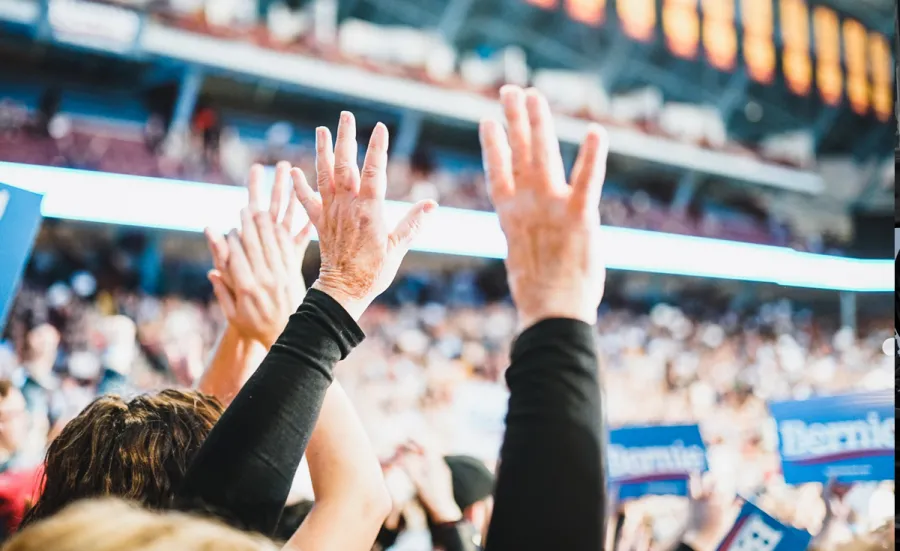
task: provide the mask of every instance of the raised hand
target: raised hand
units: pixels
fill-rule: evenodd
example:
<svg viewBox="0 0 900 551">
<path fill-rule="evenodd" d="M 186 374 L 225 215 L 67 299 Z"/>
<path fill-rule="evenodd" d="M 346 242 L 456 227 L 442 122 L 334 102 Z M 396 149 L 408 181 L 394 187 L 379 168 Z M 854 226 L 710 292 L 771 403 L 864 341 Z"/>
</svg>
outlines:
<svg viewBox="0 0 900 551">
<path fill-rule="evenodd" d="M 445 459 L 433 449 L 423 447 L 417 444 L 409 444 L 399 460 L 400 465 L 413 482 L 420 500 L 434 523 L 458 522 L 462 517 L 462 512 L 454 499 L 452 473 Z"/>
<path fill-rule="evenodd" d="M 428 200 L 415 204 L 393 231 L 388 231 L 384 218 L 388 140 L 388 133 L 384 124 L 378 123 L 372 133 L 361 174 L 357 164 L 356 121 L 350 112 L 342 112 L 334 150 L 328 128 L 321 127 L 316 130 L 316 169 L 319 194 L 315 194 L 301 171 L 295 168 L 291 171 L 297 196 L 317 231 L 320 243 L 321 261 L 320 275 L 313 287 L 332 296 L 354 319 L 358 319 L 374 298 L 387 289 L 428 214 L 436 208 L 436 203 Z"/>
<path fill-rule="evenodd" d="M 229 323 L 242 334 L 269 347 L 283 330 L 288 318 L 302 301 L 305 291 L 301 270 L 303 257 L 311 238 L 311 225 L 307 224 L 296 233 L 291 233 L 297 201 L 292 193 L 284 211 L 281 215 L 284 192 L 289 183 L 290 167 L 289 163 L 279 163 L 276 169 L 276 177 L 269 208 L 261 211 L 259 204 L 259 190 L 263 169 L 258 164 L 252 168 L 248 186 L 249 198 L 247 207 L 241 211 L 241 231 L 234 230 L 223 238 L 207 230 L 206 234 L 214 259 L 215 269 L 208 274 L 216 297 Z"/>
<path fill-rule="evenodd" d="M 521 327 L 526 328 L 543 319 L 558 317 L 576 319 L 595 324 L 605 284 L 605 271 L 600 245 L 599 203 L 604 179 L 608 145 L 607 135 L 600 125 L 590 126 L 580 150 L 568 186 L 548 103 L 540 93 L 532 89 L 525 91 L 515 86 L 505 86 L 500 92 L 508 130 L 508 138 L 500 122 L 483 119 L 480 129 L 483 159 L 490 195 L 508 244 L 506 264 L 511 292 L 519 314 Z"/>
<path fill-rule="evenodd" d="M 695 474 L 690 481 L 690 506 L 687 526 L 682 540 L 694 549 L 714 549 L 733 524 L 740 508 L 736 500 L 723 495 L 717 488 L 713 479 L 708 476 L 704 479 Z"/>
</svg>

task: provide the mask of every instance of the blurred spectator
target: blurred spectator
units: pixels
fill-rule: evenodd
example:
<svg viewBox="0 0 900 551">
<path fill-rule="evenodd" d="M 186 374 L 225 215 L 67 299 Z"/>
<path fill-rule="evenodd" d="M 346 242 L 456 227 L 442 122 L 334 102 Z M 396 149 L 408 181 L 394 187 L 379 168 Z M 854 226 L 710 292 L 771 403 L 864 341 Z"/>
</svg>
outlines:
<svg viewBox="0 0 900 551">
<path fill-rule="evenodd" d="M 0 380 L 0 540 L 4 539 L 15 530 L 21 521 L 27 509 L 36 497 L 42 470 L 33 463 L 25 461 L 21 452 L 27 441 L 30 423 L 25 401 L 21 391 L 8 380 Z"/>
<path fill-rule="evenodd" d="M 7 379 L 0 379 L 0 474 L 16 468 L 20 458 L 19 453 L 28 435 L 29 421 L 25 398 L 20 390 Z"/>
</svg>

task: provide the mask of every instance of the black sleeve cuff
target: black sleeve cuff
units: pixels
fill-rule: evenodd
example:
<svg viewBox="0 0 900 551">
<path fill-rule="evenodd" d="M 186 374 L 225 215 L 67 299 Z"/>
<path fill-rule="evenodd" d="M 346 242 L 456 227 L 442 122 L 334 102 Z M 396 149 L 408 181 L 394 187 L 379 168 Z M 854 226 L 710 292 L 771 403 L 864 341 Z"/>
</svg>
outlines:
<svg viewBox="0 0 900 551">
<path fill-rule="evenodd" d="M 340 360 L 345 359 L 348 354 L 365 339 L 365 334 L 356 322 L 339 303 L 327 294 L 316 289 L 309 289 L 302 304 L 298 308 L 297 313 L 307 313 L 315 317 L 324 318 L 322 326 L 333 340 L 333 344 L 337 346 Z M 286 338 L 288 343 L 292 343 L 294 339 L 301 339 L 308 338 L 308 334 L 298 334 L 293 330 L 290 320 L 281 338 Z"/>
<path fill-rule="evenodd" d="M 511 353 L 511 358 L 513 365 L 531 351 L 537 348 L 542 348 L 546 346 L 559 347 L 575 346 L 585 352 L 594 353 L 594 331 L 593 326 L 579 320 L 563 318 L 553 318 L 540 321 L 523 331 L 513 342 Z"/>
</svg>

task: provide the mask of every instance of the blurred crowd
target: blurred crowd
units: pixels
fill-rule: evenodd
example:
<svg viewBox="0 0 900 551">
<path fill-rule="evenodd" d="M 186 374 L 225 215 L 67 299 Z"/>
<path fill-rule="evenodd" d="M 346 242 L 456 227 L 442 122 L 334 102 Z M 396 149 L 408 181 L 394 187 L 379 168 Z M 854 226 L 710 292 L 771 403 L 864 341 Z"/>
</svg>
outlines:
<svg viewBox="0 0 900 551">
<path fill-rule="evenodd" d="M 299 130 L 286 120 L 272 123 L 261 139 L 246 139 L 218 109 L 201 104 L 187 129 L 170 132 L 165 117 L 152 113 L 142 131 L 113 123 L 100 123 L 57 111 L 62 91 L 51 90 L 43 97 L 41 110 L 32 112 L 8 98 L 0 101 L 0 161 L 5 161 L 232 185 L 243 185 L 250 165 L 256 161 L 271 165 L 282 158 L 303 169 L 311 179 L 314 172 L 314 152 L 311 144 L 297 141 Z M 605 224 L 614 226 L 789 247 L 812 252 L 839 254 L 843 240 L 836 235 L 814 231 L 798 231 L 789 221 L 779 218 L 764 205 L 749 199 L 740 203 L 728 205 L 698 200 L 684 209 L 673 209 L 665 194 L 670 185 L 634 189 L 618 185 L 614 177 L 606 186 L 601 212 Z M 428 149 L 420 149 L 406 159 L 394 158 L 389 166 L 388 199 L 414 202 L 432 198 L 443 206 L 480 210 L 493 210 L 484 188 L 483 172 L 477 162 L 452 167 L 442 166 Z"/>
<path fill-rule="evenodd" d="M 604 309 L 597 333 L 608 418 L 611 425 L 699 422 L 709 449 L 710 472 L 727 493 L 758 497 L 763 507 L 785 522 L 818 533 L 825 511 L 821 487 L 787 487 L 780 478 L 778 457 L 765 401 L 892 387 L 894 362 L 882 352 L 882 344 L 891 334 L 890 320 L 871 321 L 856 335 L 782 302 L 764 305 L 752 313 L 693 314 L 690 309 L 660 303 L 647 312 L 637 308 Z M 362 418 L 378 455 L 387 464 L 411 439 L 446 454 L 464 454 L 494 468 L 503 431 L 507 394 L 502 378 L 516 326 L 515 310 L 506 302 L 480 303 L 478 290 L 460 280 L 429 293 L 423 278 L 404 278 L 388 294 L 386 302 L 369 309 L 360 323 L 368 338 L 344 363 L 337 376 Z M 38 464 L 49 437 L 101 392 L 130 392 L 194 384 L 225 321 L 216 303 L 97 288 L 90 274 L 82 273 L 74 281 L 45 288 L 28 285 L 19 293 L 0 354 L 0 374 L 23 392 L 29 428 L 16 435 L 15 423 L 3 422 L 0 438 L 19 468 Z M 839 528 L 831 528 L 830 546 L 878 528 L 894 512 L 892 484 L 857 484 L 843 500 Z M 686 513 L 685 500 L 660 497 L 627 504 L 629 520 L 649 526 L 654 541 L 665 541 L 677 533 Z M 301 471 L 295 486 L 295 499 L 311 499 L 311 487 Z"/>
<path fill-rule="evenodd" d="M 769 162 L 810 169 L 815 163 L 812 135 L 806 132 L 772 136 L 756 144 L 740 144 L 729 139 L 722 116 L 709 106 L 664 101 L 661 90 L 649 87 L 618 94 L 609 93 L 601 77 L 586 70 L 531 68 L 526 50 L 516 45 L 501 47 L 491 44 L 476 44 L 462 51 L 435 30 L 399 24 L 388 25 L 346 15 L 339 20 L 338 0 L 283 1 L 279 0 L 106 0 L 105 3 L 148 12 L 158 21 L 169 26 L 213 37 L 253 44 L 269 50 L 327 60 L 332 63 L 363 70 L 375 75 L 393 77 L 492 98 L 501 84 L 533 85 L 544 93 L 556 111 L 580 119 L 593 120 L 650 135 L 693 143 L 703 148 L 729 152 L 744 157 L 765 157 Z"/>
</svg>

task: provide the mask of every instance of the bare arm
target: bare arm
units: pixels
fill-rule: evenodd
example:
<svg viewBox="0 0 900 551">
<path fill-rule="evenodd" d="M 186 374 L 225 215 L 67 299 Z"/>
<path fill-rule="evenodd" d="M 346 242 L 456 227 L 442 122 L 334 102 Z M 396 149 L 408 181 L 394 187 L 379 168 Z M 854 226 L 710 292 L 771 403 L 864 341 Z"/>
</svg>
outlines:
<svg viewBox="0 0 900 551">
<path fill-rule="evenodd" d="M 266 351 L 264 347 L 256 341 L 243 335 L 233 325 L 228 324 L 218 340 L 213 355 L 207 368 L 201 377 L 197 385 L 197 389 L 206 394 L 212 395 L 219 399 L 223 404 L 229 404 L 240 389 L 249 378 L 258 366 Z"/>
<path fill-rule="evenodd" d="M 327 392 L 319 418 L 307 449 L 307 458 L 316 499 L 315 504 L 306 519 L 283 549 L 294 551 L 306 551 L 312 549 L 319 551 L 366 551 L 370 549 L 384 520 L 391 508 L 391 499 L 384 484 L 381 468 L 358 416 L 339 383 L 334 382 Z"/>
<path fill-rule="evenodd" d="M 309 241 L 309 232 L 305 227 L 283 243 L 291 249 L 291 264 L 283 267 L 299 273 L 282 273 L 291 279 L 277 282 L 282 285 L 290 302 L 286 307 L 271 309 L 268 317 L 261 315 L 249 318 L 246 311 L 239 310 L 233 292 L 235 284 L 233 271 L 230 266 L 232 260 L 227 239 L 206 228 L 205 233 L 215 269 L 208 276 L 219 304 L 228 318 L 228 322 L 217 343 L 208 366 L 197 384 L 198 390 L 216 397 L 224 404 L 229 404 L 261 363 L 271 345 L 286 325 L 288 317 L 302 300 L 305 289 L 299 270 Z M 282 217 L 283 196 L 289 183 L 289 163 L 279 163 L 269 203 L 268 214 L 272 222 L 283 228 L 291 235 L 297 201 L 290 196 Z M 245 212 L 251 216 L 260 214 L 260 188 L 263 171 L 262 166 L 256 165 L 251 170 L 248 180 L 248 203 Z M 252 278 L 253 273 L 245 273 L 249 284 L 257 284 Z M 240 266 L 246 270 L 250 270 L 249 266 Z M 256 251 L 258 257 L 263 251 Z"/>
</svg>

